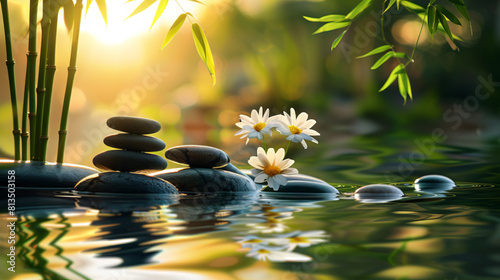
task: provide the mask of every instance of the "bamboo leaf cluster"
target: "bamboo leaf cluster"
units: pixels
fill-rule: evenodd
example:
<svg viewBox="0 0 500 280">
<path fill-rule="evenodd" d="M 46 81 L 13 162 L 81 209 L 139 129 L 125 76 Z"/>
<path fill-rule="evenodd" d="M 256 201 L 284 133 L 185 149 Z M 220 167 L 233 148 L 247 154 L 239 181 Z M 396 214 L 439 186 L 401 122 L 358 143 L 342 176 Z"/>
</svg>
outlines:
<svg viewBox="0 0 500 280">
<path fill-rule="evenodd" d="M 451 31 L 449 22 L 460 26 L 462 25 L 457 15 L 444 6 L 436 3 L 436 0 L 430 0 L 426 8 L 408 0 L 382 0 L 382 8 L 377 8 L 380 12 L 380 24 L 381 36 L 375 37 L 384 43 L 365 54 L 356 58 L 364 58 L 384 53 L 371 67 L 372 70 L 376 70 L 390 60 L 396 60 L 397 64 L 389 75 L 384 85 L 380 88 L 379 92 L 386 90 L 392 84 L 397 80 L 400 94 L 406 103 L 407 97 L 413 98 L 412 90 L 407 69 L 410 63 L 414 62 L 414 56 L 425 24 L 431 37 L 438 33 L 447 38 L 452 49 L 458 49 L 454 43 L 455 40 L 461 41 L 462 39 Z M 415 44 L 410 55 L 396 50 L 394 45 L 387 41 L 383 28 L 384 14 L 394 7 L 398 10 L 402 8 L 415 15 L 421 20 L 421 26 Z M 332 51 L 336 48 L 354 23 L 356 18 L 379 2 L 371 0 L 361 0 L 347 15 L 337 14 L 332 14 L 323 16 L 316 18 L 315 17 L 303 16 L 307 21 L 325 23 L 319 28 L 313 34 L 342 30 L 342 32 L 335 37 L 331 46 Z M 472 27 L 470 24 L 470 18 L 465 4 L 463 0 L 447 0 L 448 5 L 453 5 L 461 16 L 468 21 L 472 33 Z"/>
</svg>

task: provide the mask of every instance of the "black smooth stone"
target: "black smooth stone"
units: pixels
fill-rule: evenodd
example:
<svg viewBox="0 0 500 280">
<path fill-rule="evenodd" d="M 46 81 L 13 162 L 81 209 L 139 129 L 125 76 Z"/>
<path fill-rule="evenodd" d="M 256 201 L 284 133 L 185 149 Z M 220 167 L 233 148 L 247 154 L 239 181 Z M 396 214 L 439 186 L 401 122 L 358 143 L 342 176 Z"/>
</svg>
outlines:
<svg viewBox="0 0 500 280">
<path fill-rule="evenodd" d="M 106 151 L 97 155 L 92 159 L 95 166 L 101 169 L 128 172 L 132 172 L 137 171 L 146 172 L 162 170 L 166 168 L 168 164 L 166 160 L 157 155 L 123 150 L 109 150 L 111 151 Z"/>
<path fill-rule="evenodd" d="M 140 174 L 120 172 L 108 172 L 91 175 L 85 178 L 78 183 L 75 187 L 76 190 L 90 192 L 114 193 L 129 194 L 178 194 L 177 190 L 174 186 L 162 179 Z"/>
<path fill-rule="evenodd" d="M 142 135 L 134 134 L 116 134 L 114 135 L 110 135 L 104 138 L 104 144 L 110 147 L 132 151 L 136 151 L 140 152 L 142 151 L 149 152 L 160 151 L 164 149 L 166 145 L 163 141 L 157 138 Z"/>
<path fill-rule="evenodd" d="M 145 118 L 126 116 L 116 116 L 108 119 L 107 124 L 110 128 L 121 131 L 134 134 L 149 134 L 157 132 L 161 129 L 161 124 L 157 121 Z"/>
<path fill-rule="evenodd" d="M 357 189 L 354 194 L 355 194 L 355 197 L 363 198 L 378 197 L 399 197 L 404 196 L 404 193 L 398 188 L 394 186 L 382 184 L 374 184 L 370 185 L 367 185 Z"/>
<path fill-rule="evenodd" d="M 336 188 L 324 182 L 317 180 L 288 180 L 286 185 L 282 186 L 276 191 L 269 187 L 265 188 L 263 191 L 269 192 L 288 193 L 300 193 L 317 194 L 322 193 L 337 194 L 340 192 Z"/>
<path fill-rule="evenodd" d="M 230 161 L 229 156 L 223 151 L 214 147 L 198 145 L 184 145 L 182 146 L 172 147 L 165 152 L 165 157 L 170 160 L 177 163 L 183 164 L 187 164 L 191 167 L 196 168 L 219 168 L 227 165 Z"/>
<path fill-rule="evenodd" d="M 244 176 L 248 177 L 248 175 L 243 172 L 235 166 L 233 164 L 229 163 L 227 165 L 222 167 L 216 169 L 218 169 L 223 170 L 231 172 Z"/>
<path fill-rule="evenodd" d="M 431 190 L 429 189 L 437 190 L 435 189 L 442 190 L 449 190 L 455 187 L 456 185 L 454 181 L 449 178 L 445 176 L 439 175 L 426 175 L 419 178 L 414 181 L 414 185 L 417 190 Z"/>
<path fill-rule="evenodd" d="M 186 168 L 174 172 L 167 170 L 151 174 L 149 176 L 154 176 L 165 180 L 176 186 L 180 192 L 195 193 L 213 193 L 236 192 L 255 192 L 257 191 L 253 181 L 247 177 L 231 172 L 216 169 L 196 168 Z"/>
<path fill-rule="evenodd" d="M 92 174 L 99 173 L 96 169 L 80 165 L 64 163 L 60 164 L 37 161 L 31 162 L 30 161 L 24 162 L 9 160 L 0 160 L 0 176 L 4 181 L 0 185 L 2 187 L 7 187 L 9 175 L 12 178 L 16 188 L 73 188 L 76 183 L 82 179 Z M 8 174 L 11 173 L 15 172 L 15 174 Z"/>
</svg>

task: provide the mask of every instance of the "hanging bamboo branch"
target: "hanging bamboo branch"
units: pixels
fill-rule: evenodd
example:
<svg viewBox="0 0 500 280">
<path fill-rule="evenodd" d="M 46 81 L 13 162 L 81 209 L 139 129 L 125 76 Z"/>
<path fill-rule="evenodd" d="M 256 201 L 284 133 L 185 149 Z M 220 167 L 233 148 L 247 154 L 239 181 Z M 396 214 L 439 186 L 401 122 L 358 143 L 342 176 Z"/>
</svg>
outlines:
<svg viewBox="0 0 500 280">
<path fill-rule="evenodd" d="M 66 87 L 62 113 L 61 118 L 60 126 L 57 159 L 57 163 L 63 163 L 64 157 L 64 152 L 66 140 L 67 132 L 67 125 L 69 112 L 69 108 L 76 70 L 76 63 L 78 48 L 80 28 L 81 18 L 83 5 L 82 4 L 82 0 L 77 0 L 75 7 L 75 16 L 73 30 L 72 46 L 71 51 L 70 64 L 68 68 L 68 74 Z"/>
<path fill-rule="evenodd" d="M 51 102 L 52 96 L 53 86 L 56 69 L 55 61 L 56 49 L 57 28 L 58 20 L 58 12 L 60 7 L 57 3 L 53 3 L 51 11 L 52 11 L 52 15 L 50 19 L 51 23 L 49 31 L 49 36 L 47 60 L 46 72 L 46 90 L 44 103 L 42 127 L 39 141 L 40 147 L 40 161 L 45 161 L 47 148 L 50 113 Z"/>
<path fill-rule="evenodd" d="M 47 60 L 48 46 L 49 40 L 49 31 L 51 23 L 50 8 L 50 0 L 43 0 L 43 10 L 42 25 L 41 27 L 42 31 L 41 48 L 39 60 L 39 68 L 38 83 L 36 91 L 37 93 L 37 116 L 35 133 L 33 136 L 35 139 L 35 153 L 34 160 L 40 160 L 40 146 L 39 141 L 40 137 L 43 118 L 44 103 L 46 90 L 45 85 L 46 74 Z"/>
<path fill-rule="evenodd" d="M 37 55 L 36 48 L 37 26 L 37 22 L 38 0 L 30 0 L 30 7 L 29 30 L 29 36 L 28 59 L 27 72 L 26 76 L 29 80 L 28 79 L 29 89 L 29 112 L 28 114 L 30 126 L 30 133 L 32 136 L 30 139 L 30 158 L 34 159 L 35 153 L 35 143 L 34 132 L 36 128 L 36 101 L 35 97 L 36 85 L 36 59 Z"/>
<path fill-rule="evenodd" d="M 20 135 L 18 115 L 17 104 L 17 94 L 15 76 L 14 67 L 15 61 L 13 58 L 11 38 L 9 17 L 9 13 L 7 0 L 1 0 L 1 4 L 3 19 L 5 35 L 7 58 L 6 62 L 8 71 L 9 83 L 11 98 L 11 103 L 13 119 L 13 130 L 15 153 L 15 160 L 20 160 Z"/>
</svg>

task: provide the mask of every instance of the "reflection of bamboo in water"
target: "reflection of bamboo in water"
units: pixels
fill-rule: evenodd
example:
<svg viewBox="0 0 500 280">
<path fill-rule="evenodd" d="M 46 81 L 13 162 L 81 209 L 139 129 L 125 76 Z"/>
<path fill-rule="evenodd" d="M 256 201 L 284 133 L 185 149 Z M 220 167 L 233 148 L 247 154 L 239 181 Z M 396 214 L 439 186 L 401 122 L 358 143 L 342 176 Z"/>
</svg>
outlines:
<svg viewBox="0 0 500 280">
<path fill-rule="evenodd" d="M 20 237 L 16 244 L 20 249 L 18 256 L 20 260 L 24 262 L 28 266 L 35 269 L 44 279 L 63 279 L 66 278 L 47 267 L 49 262 L 43 255 L 46 250 L 40 244 L 49 236 L 50 232 L 43 225 L 43 223 L 53 220 L 47 217 L 48 216 L 31 219 L 27 215 L 22 222 L 20 222 L 16 233 Z M 48 244 L 56 249 L 56 255 L 67 262 L 66 269 L 84 279 L 89 279 L 80 273 L 72 269 L 71 270 L 72 261 L 62 255 L 64 250 L 60 247 L 56 245 L 68 232 L 72 225 L 64 222 L 67 220 L 61 213 L 57 214 L 60 219 L 57 223 L 65 226 L 61 229 L 61 233 Z"/>
</svg>

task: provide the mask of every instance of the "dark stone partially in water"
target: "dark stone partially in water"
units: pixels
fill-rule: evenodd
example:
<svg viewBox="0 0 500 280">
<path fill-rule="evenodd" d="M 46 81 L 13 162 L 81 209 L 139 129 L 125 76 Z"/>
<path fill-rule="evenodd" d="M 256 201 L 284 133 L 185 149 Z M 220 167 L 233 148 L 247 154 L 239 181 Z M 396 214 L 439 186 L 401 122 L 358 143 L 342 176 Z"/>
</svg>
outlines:
<svg viewBox="0 0 500 280">
<path fill-rule="evenodd" d="M 336 188 L 324 182 L 317 180 L 288 180 L 287 184 L 283 186 L 280 186 L 278 190 L 276 191 L 269 187 L 265 188 L 263 191 L 267 192 L 290 193 L 307 193 L 312 194 L 312 193 L 316 194 L 321 193 L 337 194 L 340 192 Z"/>
<path fill-rule="evenodd" d="M 142 135 L 134 134 L 126 134 L 125 133 L 121 134 L 110 135 L 104 138 L 103 143 L 110 147 L 132 151 L 143 152 L 149 152 L 160 151 L 164 149 L 166 145 L 163 141 L 157 138 Z"/>
<path fill-rule="evenodd" d="M 126 116 L 116 116 L 108 119 L 107 124 L 110 128 L 124 132 L 135 134 L 151 134 L 157 132 L 161 129 L 161 124 L 157 121 L 145 118 Z"/>
<path fill-rule="evenodd" d="M 92 192 L 112 193 L 131 194 L 149 194 L 153 193 L 158 194 L 178 194 L 177 190 L 174 186 L 162 179 L 140 174 L 120 172 L 108 172 L 91 175 L 85 178 L 79 182 L 74 188 L 79 191 Z"/>
<path fill-rule="evenodd" d="M 214 147 L 198 145 L 184 145 L 182 146 L 172 147 L 165 152 L 165 157 L 170 160 L 174 162 L 182 164 L 186 164 L 194 168 L 213 168 L 222 167 L 226 165 L 230 162 L 229 156 L 223 151 Z"/>
<path fill-rule="evenodd" d="M 384 202 L 392 200 L 401 198 L 404 194 L 400 189 L 394 186 L 382 184 L 374 184 L 370 185 L 367 185 L 357 189 L 354 193 L 355 199 L 360 200 L 364 202 Z"/>
<path fill-rule="evenodd" d="M 445 176 L 439 175 L 425 175 L 415 180 L 414 185 L 416 190 L 423 191 L 430 191 L 430 190 L 434 191 L 438 190 L 439 191 L 444 191 L 449 190 L 455 187 L 456 185 L 454 181 L 449 178 Z"/>
<path fill-rule="evenodd" d="M 177 187 L 180 192 L 197 193 L 208 193 L 231 192 L 255 192 L 256 188 L 252 180 L 247 177 L 241 175 L 226 171 L 214 169 L 196 168 L 187 168 L 174 172 L 167 170 L 151 174 L 151 175 L 165 180 Z"/>
<path fill-rule="evenodd" d="M 157 155 L 123 150 L 111 150 L 100 153 L 93 158 L 93 162 L 95 166 L 101 169 L 127 172 L 142 171 L 146 172 L 162 170 L 166 168 L 168 164 L 166 160 Z"/>
<path fill-rule="evenodd" d="M 231 172 L 247 177 L 251 178 L 253 181 L 253 179 L 254 178 L 250 177 L 235 166 L 233 164 L 229 163 L 226 166 L 218 168 L 217 169 L 223 170 Z"/>
<path fill-rule="evenodd" d="M 15 171 L 14 178 L 14 183 L 17 188 L 73 188 L 76 183 L 82 179 L 92 174 L 98 173 L 98 171 L 92 168 L 80 165 L 72 164 L 60 164 L 36 161 L 32 162 L 22 162 L 10 160 L 0 160 L 0 176 L 4 181 L 0 185 L 7 187 L 8 181 L 9 171 L 10 170 Z"/>
</svg>

